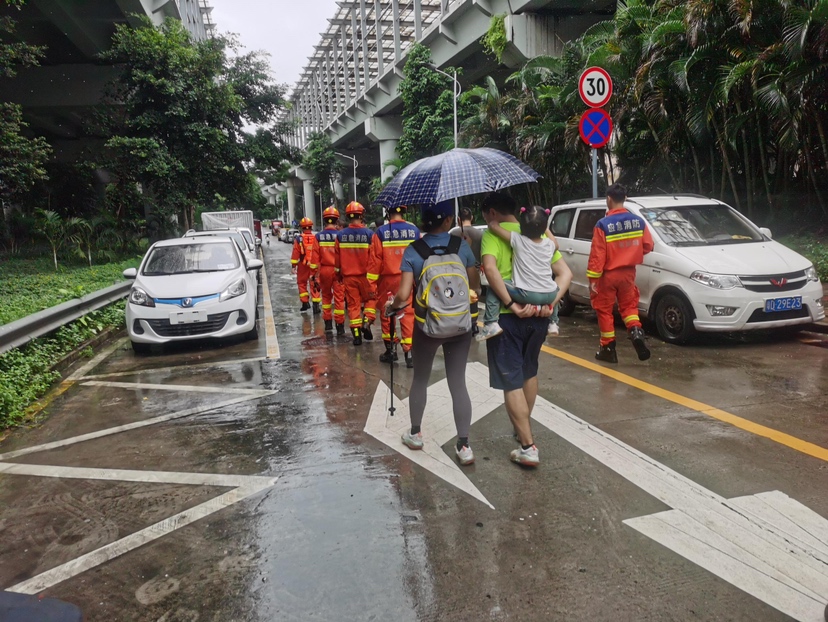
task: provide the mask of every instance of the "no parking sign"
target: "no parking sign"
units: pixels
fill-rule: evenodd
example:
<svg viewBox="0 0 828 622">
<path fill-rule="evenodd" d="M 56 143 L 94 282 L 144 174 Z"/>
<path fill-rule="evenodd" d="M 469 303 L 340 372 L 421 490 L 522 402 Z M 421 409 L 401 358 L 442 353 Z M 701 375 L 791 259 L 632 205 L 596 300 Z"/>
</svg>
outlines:
<svg viewBox="0 0 828 622">
<path fill-rule="evenodd" d="M 589 109 L 582 116 L 579 125 L 579 132 L 582 139 L 586 144 L 593 148 L 600 148 L 606 145 L 611 136 L 613 128 L 613 123 L 608 113 L 601 109 Z"/>
</svg>

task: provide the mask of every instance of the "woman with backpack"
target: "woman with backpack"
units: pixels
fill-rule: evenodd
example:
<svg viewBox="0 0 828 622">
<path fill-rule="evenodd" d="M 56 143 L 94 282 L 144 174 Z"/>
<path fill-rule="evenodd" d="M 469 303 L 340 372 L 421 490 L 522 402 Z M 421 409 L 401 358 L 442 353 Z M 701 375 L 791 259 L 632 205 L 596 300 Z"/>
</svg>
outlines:
<svg viewBox="0 0 828 622">
<path fill-rule="evenodd" d="M 476 302 L 480 287 L 479 274 L 472 250 L 462 238 L 448 234 L 454 223 L 454 200 L 422 207 L 422 238 L 406 248 L 402 259 L 400 287 L 394 299 L 386 304 L 386 313 L 392 315 L 404 307 L 416 285 L 414 301 L 416 319 L 412 347 L 414 374 L 409 397 L 411 429 L 402 435 L 402 442 L 412 450 L 423 449 L 421 426 L 427 398 L 427 391 L 434 358 L 438 348 L 442 347 L 445 361 L 446 376 L 452 399 L 457 435 L 456 454 L 461 465 L 469 465 L 475 461 L 468 440 L 472 409 L 465 378 L 466 365 L 472 340 L 472 321 L 471 304 Z"/>
</svg>

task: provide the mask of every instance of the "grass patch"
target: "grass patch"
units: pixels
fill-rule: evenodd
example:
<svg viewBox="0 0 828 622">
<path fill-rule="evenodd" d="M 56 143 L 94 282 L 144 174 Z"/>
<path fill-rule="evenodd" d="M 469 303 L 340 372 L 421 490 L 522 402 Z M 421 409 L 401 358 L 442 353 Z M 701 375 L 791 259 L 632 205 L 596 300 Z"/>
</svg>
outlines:
<svg viewBox="0 0 828 622">
<path fill-rule="evenodd" d="M 792 249 L 804 256 L 812 262 L 816 269 L 820 279 L 824 283 L 828 282 L 828 243 L 812 235 L 791 235 L 782 237 L 779 242 Z"/>
<path fill-rule="evenodd" d="M 0 307 L 0 325 L 6 324 L 42 310 L 107 287 L 123 281 L 122 273 L 124 269 L 138 266 L 141 259 L 137 257 L 125 261 L 97 266 L 60 266 L 56 272 L 49 259 L 15 259 L 0 261 L 0 300 L 4 301 Z"/>
<path fill-rule="evenodd" d="M 26 345 L 0 355 L 0 429 L 18 425 L 26 419 L 30 405 L 48 392 L 52 384 L 60 378 L 60 373 L 52 369 L 53 365 L 81 345 L 110 327 L 122 328 L 124 324 L 125 301 L 119 301 L 103 309 L 96 311 L 62 327 L 48 336 L 36 339 Z M 92 356 L 92 349 L 88 347 L 85 356 Z"/>
</svg>

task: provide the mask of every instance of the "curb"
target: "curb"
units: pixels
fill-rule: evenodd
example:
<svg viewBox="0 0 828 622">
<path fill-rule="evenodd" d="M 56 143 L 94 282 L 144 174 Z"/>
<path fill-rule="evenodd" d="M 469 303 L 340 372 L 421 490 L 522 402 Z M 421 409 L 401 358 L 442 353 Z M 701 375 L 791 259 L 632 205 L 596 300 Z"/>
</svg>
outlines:
<svg viewBox="0 0 828 622">
<path fill-rule="evenodd" d="M 809 324 L 805 326 L 804 330 L 811 332 L 824 334 L 828 334 L 828 321 L 821 321 L 821 322 Z"/>
</svg>

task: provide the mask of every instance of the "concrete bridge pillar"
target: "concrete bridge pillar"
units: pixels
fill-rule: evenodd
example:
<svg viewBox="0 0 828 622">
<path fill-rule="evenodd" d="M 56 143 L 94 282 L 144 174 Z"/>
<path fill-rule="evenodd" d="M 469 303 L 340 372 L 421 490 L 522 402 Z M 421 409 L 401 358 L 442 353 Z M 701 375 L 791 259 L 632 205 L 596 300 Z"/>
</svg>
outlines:
<svg viewBox="0 0 828 622">
<path fill-rule="evenodd" d="M 288 204 L 288 213 L 286 226 L 290 227 L 295 219 L 296 209 L 296 197 L 293 179 L 286 182 L 286 189 Z"/>
<path fill-rule="evenodd" d="M 303 179 L 304 209 L 304 216 L 312 221 L 315 221 L 314 215 L 315 209 L 315 190 L 311 179 Z"/>
<path fill-rule="evenodd" d="M 345 198 L 345 194 L 344 189 L 341 178 L 336 178 L 334 181 L 334 186 L 335 196 L 338 203 L 342 203 Z"/>
<path fill-rule="evenodd" d="M 379 143 L 380 155 L 381 178 L 383 182 L 389 180 L 397 170 L 394 165 L 386 165 L 387 161 L 398 159 L 397 145 L 402 134 L 402 123 L 399 117 L 370 117 L 365 122 L 365 132 L 367 137 L 373 141 Z"/>
</svg>

